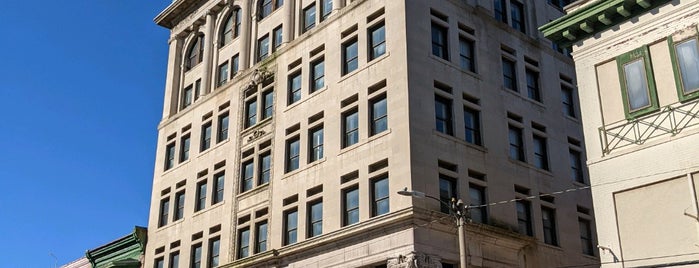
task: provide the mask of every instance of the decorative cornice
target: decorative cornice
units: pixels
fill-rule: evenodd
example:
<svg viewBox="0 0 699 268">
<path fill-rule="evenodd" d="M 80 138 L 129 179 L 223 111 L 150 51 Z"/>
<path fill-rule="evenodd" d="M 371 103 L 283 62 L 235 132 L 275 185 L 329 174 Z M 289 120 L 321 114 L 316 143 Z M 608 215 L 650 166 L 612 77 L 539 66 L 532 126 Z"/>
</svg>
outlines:
<svg viewBox="0 0 699 268">
<path fill-rule="evenodd" d="M 133 232 L 127 235 L 109 243 L 87 251 L 85 257 L 89 260 L 93 267 L 103 267 L 107 263 L 113 263 L 119 261 L 130 261 L 131 258 L 143 254 L 145 249 L 145 245 L 147 242 L 147 228 L 136 226 Z"/>
<path fill-rule="evenodd" d="M 543 33 L 545 37 L 562 46 L 569 46 L 574 43 L 578 42 L 637 16 L 645 13 L 657 7 L 670 2 L 670 0 L 600 0 L 581 7 L 558 19 L 557 19 L 538 28 Z"/>
</svg>

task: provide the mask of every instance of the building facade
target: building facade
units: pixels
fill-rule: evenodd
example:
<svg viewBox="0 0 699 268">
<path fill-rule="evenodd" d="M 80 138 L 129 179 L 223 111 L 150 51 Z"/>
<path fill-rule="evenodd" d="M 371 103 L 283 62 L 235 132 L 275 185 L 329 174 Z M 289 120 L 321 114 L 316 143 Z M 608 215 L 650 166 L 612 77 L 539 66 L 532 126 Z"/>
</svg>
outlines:
<svg viewBox="0 0 699 268">
<path fill-rule="evenodd" d="M 541 28 L 547 37 L 563 45 L 572 44 L 577 71 L 582 117 L 585 127 L 586 148 L 596 216 L 600 219 L 597 223 L 602 267 L 699 267 L 699 222 L 698 216 L 699 163 L 694 156 L 699 148 L 698 138 L 699 86 L 699 53 L 698 41 L 699 1 L 624 1 L 606 0 L 602 1 L 579 1 L 568 7 L 568 15 Z"/>
<path fill-rule="evenodd" d="M 565 1 L 415 0 L 262 0 L 230 1 L 176 0 L 154 20 L 171 31 L 163 114 L 159 130 L 145 267 L 437 267 L 456 267 L 459 260 L 459 247 L 453 220 L 438 200 L 462 199 L 475 207 L 470 209 L 472 221 L 466 225 L 467 263 L 470 267 L 552 267 L 598 263 L 593 210 L 588 185 L 584 148 L 572 60 L 539 33 L 536 27 L 561 16 Z M 396 194 L 405 188 L 426 193 L 435 199 L 416 199 Z"/>
</svg>

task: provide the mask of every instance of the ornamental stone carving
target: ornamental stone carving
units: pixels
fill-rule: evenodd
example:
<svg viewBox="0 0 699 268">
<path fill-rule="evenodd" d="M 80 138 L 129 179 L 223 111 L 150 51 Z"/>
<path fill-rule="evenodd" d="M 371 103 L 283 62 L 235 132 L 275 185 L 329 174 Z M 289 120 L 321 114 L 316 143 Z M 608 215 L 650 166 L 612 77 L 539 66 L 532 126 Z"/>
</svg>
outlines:
<svg viewBox="0 0 699 268">
<path fill-rule="evenodd" d="M 426 254 L 417 252 L 412 252 L 405 255 L 400 255 L 396 258 L 392 258 L 388 260 L 387 265 L 388 268 L 442 268 L 440 256 Z"/>
</svg>

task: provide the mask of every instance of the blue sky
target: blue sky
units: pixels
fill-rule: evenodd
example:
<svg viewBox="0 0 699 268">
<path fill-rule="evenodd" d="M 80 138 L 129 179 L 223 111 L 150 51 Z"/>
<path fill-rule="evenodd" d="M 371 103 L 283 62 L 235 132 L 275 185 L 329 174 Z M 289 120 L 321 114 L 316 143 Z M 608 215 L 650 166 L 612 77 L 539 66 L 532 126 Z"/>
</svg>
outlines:
<svg viewBox="0 0 699 268">
<path fill-rule="evenodd" d="M 146 226 L 149 207 L 158 122 L 161 116 L 167 54 L 168 30 L 154 24 L 152 20 L 171 0 L 83 0 L 69 1 L 37 0 L 33 1 L 4 1 L 0 13 L 0 102 L 0 249 L 3 267 L 53 267 L 55 262 L 60 266 L 84 255 L 86 250 L 105 244 L 130 232 L 135 225 Z"/>
</svg>

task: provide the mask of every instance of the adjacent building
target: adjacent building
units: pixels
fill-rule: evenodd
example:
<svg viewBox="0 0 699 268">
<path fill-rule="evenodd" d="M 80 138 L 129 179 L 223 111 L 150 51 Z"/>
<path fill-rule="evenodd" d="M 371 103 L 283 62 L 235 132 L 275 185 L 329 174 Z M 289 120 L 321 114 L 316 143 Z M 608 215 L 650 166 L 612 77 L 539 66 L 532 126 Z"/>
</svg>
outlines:
<svg viewBox="0 0 699 268">
<path fill-rule="evenodd" d="M 597 224 L 603 267 L 699 267 L 699 215 L 697 191 L 699 191 L 699 160 L 695 157 L 699 147 L 699 98 L 699 30 L 699 1 L 669 0 L 644 1 L 600 0 L 596 1 L 576 1 L 567 8 L 568 15 L 540 28 L 547 37 L 564 46 L 572 43 L 577 73 L 582 116 L 595 213 L 598 219 Z"/>
<path fill-rule="evenodd" d="M 170 30 L 169 50 L 163 114 L 159 129 L 145 260 L 145 267 L 417 267 L 458 267 L 459 245 L 449 208 L 432 199 L 416 199 L 396 194 L 405 188 L 422 192 L 443 202 L 457 197 L 474 206 L 470 211 L 472 220 L 466 228 L 469 267 L 553 267 L 598 264 L 593 210 L 587 172 L 574 67 L 566 51 L 543 38 L 536 28 L 563 15 L 564 1 L 475 0 L 407 1 L 379 0 L 176 0 L 155 18 L 156 23 Z"/>
</svg>

